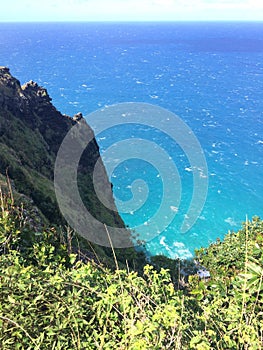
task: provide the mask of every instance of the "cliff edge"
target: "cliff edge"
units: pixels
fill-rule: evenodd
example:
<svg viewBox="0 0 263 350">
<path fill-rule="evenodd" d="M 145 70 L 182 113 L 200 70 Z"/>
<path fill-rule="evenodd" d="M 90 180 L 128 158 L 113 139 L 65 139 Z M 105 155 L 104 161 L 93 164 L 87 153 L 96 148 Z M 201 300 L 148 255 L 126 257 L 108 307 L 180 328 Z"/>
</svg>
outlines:
<svg viewBox="0 0 263 350">
<path fill-rule="evenodd" d="M 0 174 L 10 177 L 16 191 L 31 198 L 49 222 L 53 224 L 64 223 L 58 207 L 55 195 L 53 182 L 55 161 L 58 150 L 64 138 L 70 129 L 77 123 L 84 122 L 81 113 L 72 117 L 63 115 L 53 106 L 52 101 L 46 89 L 31 81 L 23 85 L 12 75 L 8 67 L 0 67 Z M 93 216 L 102 222 L 111 226 L 124 227 L 123 221 L 117 213 L 104 207 L 98 199 L 94 190 L 92 182 L 93 167 L 100 158 L 99 148 L 94 138 L 84 152 L 79 163 L 78 176 L 78 186 L 84 203 L 89 209 Z M 105 169 L 101 180 L 111 202 L 114 203 L 110 184 Z"/>
</svg>

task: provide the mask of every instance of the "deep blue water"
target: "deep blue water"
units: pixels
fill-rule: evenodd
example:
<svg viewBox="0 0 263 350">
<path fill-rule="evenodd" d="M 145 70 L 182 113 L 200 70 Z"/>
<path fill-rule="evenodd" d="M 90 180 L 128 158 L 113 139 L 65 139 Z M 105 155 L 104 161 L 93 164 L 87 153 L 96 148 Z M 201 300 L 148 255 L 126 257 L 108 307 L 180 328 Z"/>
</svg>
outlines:
<svg viewBox="0 0 263 350">
<path fill-rule="evenodd" d="M 170 110 L 182 119 L 194 132 L 204 150 L 208 167 L 209 188 L 205 206 L 194 226 L 187 233 L 181 233 L 179 229 L 190 202 L 193 190 L 193 176 L 189 162 L 182 149 L 169 139 L 164 140 L 153 138 L 171 157 L 176 164 L 182 184 L 182 195 L 178 213 L 172 223 L 146 246 L 151 254 L 161 253 L 173 257 L 190 257 L 196 247 L 206 246 L 231 230 L 237 230 L 245 219 L 254 215 L 263 216 L 263 33 L 263 23 L 156 23 L 47 24 L 0 24 L 0 64 L 10 67 L 11 73 L 23 83 L 32 79 L 47 88 L 55 106 L 63 113 L 72 115 L 80 111 L 85 115 L 105 106 L 123 102 L 145 102 Z M 116 196 L 128 201 L 131 197 L 131 181 L 141 178 L 149 184 L 149 199 L 140 211 L 121 215 L 130 227 L 146 222 L 160 207 L 163 186 L 156 169 L 149 163 L 133 159 L 118 166 L 111 179 Z M 125 130 L 110 130 L 98 138 L 102 151 L 123 137 L 130 137 Z M 138 129 L 132 132 L 137 137 L 144 137 L 145 133 Z"/>
</svg>

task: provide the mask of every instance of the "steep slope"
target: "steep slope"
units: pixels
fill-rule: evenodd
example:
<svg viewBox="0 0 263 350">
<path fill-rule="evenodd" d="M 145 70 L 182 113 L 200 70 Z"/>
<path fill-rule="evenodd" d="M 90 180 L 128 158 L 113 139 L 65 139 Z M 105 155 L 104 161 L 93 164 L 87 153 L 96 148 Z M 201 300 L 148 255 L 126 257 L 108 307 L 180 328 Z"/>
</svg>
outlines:
<svg viewBox="0 0 263 350">
<path fill-rule="evenodd" d="M 53 183 L 55 159 L 59 148 L 65 136 L 73 125 L 83 120 L 80 113 L 73 118 L 61 114 L 52 104 L 46 89 L 31 81 L 21 86 L 20 82 L 10 74 L 10 70 L 6 67 L 0 67 L 0 174 L 8 175 L 13 182 L 16 190 L 32 199 L 36 205 L 50 222 L 54 224 L 63 223 L 63 219 L 60 213 L 55 196 Z M 96 196 L 91 179 L 94 166 L 100 156 L 98 146 L 94 138 L 82 155 L 78 171 L 79 187 L 82 198 L 95 218 L 112 226 L 124 227 L 123 223 L 119 215 L 103 206 Z M 104 170 L 101 180 L 106 192 L 109 193 L 109 200 L 113 202 L 111 185 Z"/>
</svg>

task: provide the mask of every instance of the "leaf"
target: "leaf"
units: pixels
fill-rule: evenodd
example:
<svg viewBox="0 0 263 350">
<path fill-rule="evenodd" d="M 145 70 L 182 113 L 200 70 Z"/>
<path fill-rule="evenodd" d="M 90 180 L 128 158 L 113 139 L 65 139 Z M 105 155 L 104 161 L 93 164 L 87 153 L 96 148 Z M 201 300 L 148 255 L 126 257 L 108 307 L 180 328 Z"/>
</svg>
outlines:
<svg viewBox="0 0 263 350">
<path fill-rule="evenodd" d="M 77 254 L 70 254 L 69 256 L 70 260 L 70 264 L 72 265 L 76 262 Z"/>
<path fill-rule="evenodd" d="M 8 300 L 11 304 L 15 304 L 16 302 L 16 301 L 12 296 L 8 295 Z"/>
<path fill-rule="evenodd" d="M 259 265 L 256 264 L 252 262 L 250 262 L 247 264 L 247 268 L 251 271 L 258 275 L 262 275 L 263 273 L 263 268 Z"/>
</svg>

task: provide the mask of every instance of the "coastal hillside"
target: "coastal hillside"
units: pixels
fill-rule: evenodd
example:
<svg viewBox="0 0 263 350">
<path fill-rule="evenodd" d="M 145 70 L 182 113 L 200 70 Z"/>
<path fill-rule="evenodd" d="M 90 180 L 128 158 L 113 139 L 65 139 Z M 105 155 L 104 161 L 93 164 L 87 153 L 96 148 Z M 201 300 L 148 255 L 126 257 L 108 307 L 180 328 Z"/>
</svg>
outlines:
<svg viewBox="0 0 263 350">
<path fill-rule="evenodd" d="M 71 117 L 61 114 L 53 105 L 46 89 L 31 81 L 21 86 L 19 81 L 11 75 L 9 69 L 5 67 L 0 67 L 0 171 L 3 175 L 7 174 L 13 181 L 16 190 L 30 197 L 51 223 L 58 223 L 61 219 L 54 195 L 53 180 L 56 155 L 63 140 L 70 128 L 81 120 L 81 114 Z M 89 145 L 82 156 L 80 165 L 81 191 L 86 200 L 93 209 L 93 215 L 104 221 L 107 217 L 108 224 L 123 225 L 119 216 L 107 210 L 98 200 L 91 185 L 91 177 L 94 165 L 100 156 L 98 147 L 95 138 Z M 105 189 L 110 189 L 110 185 L 105 171 L 103 180 Z"/>
<path fill-rule="evenodd" d="M 36 220 L 48 224 L 65 227 L 66 223 L 59 210 L 55 194 L 53 181 L 54 175 L 54 166 L 58 150 L 64 138 L 70 129 L 77 123 L 86 123 L 80 112 L 73 117 L 61 114 L 53 105 L 46 89 L 31 81 L 23 85 L 12 75 L 8 67 L 0 67 L 0 180 L 3 186 L 7 177 L 15 197 L 23 200 L 37 208 L 38 214 Z M 99 148 L 94 138 L 82 154 L 78 169 L 78 187 L 82 199 L 91 214 L 99 221 L 113 227 L 124 227 L 124 223 L 116 211 L 112 211 L 104 206 L 97 197 L 92 183 L 93 167 L 100 158 Z M 106 194 L 108 202 L 114 207 L 111 185 L 103 166 L 100 180 L 100 184 Z M 98 255 L 111 254 L 111 249 L 97 247 Z M 136 252 L 131 248 L 133 255 Z"/>
</svg>

